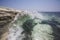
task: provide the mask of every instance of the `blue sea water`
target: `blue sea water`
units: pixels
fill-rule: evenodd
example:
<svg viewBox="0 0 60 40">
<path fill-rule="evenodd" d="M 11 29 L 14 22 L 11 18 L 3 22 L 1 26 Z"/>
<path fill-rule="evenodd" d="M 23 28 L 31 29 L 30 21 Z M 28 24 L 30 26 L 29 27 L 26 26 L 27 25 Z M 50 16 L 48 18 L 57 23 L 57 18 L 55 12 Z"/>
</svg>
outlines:
<svg viewBox="0 0 60 40">
<path fill-rule="evenodd" d="M 37 13 L 42 13 L 43 15 L 47 15 L 51 16 L 54 15 L 60 17 L 60 12 L 39 12 Z"/>
</svg>

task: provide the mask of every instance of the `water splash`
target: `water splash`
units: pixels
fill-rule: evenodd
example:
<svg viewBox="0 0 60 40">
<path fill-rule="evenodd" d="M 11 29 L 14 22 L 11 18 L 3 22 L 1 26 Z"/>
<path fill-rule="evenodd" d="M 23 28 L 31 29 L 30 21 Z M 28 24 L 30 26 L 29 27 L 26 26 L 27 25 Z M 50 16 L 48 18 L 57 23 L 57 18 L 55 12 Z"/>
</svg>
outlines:
<svg viewBox="0 0 60 40">
<path fill-rule="evenodd" d="M 32 39 L 29 39 L 29 40 L 54 40 L 55 37 L 54 35 L 52 35 L 54 33 L 55 34 L 55 32 L 57 30 L 55 27 L 52 27 L 53 26 L 56 25 L 56 22 L 55 22 L 56 20 L 54 19 L 54 21 L 52 21 L 53 16 L 50 17 L 50 16 L 44 16 L 41 14 L 37 12 L 27 12 L 27 11 L 23 12 L 25 14 L 21 16 L 21 15 L 18 14 L 17 16 L 15 17 L 14 21 L 12 21 L 12 26 L 9 28 L 9 35 L 8 35 L 8 40 L 26 40 L 24 38 L 26 38 L 26 36 L 27 34 L 26 34 L 26 30 L 25 33 L 22 34 L 22 32 L 24 32 L 24 28 L 22 26 L 26 21 L 30 19 L 33 19 L 34 22 L 32 22 L 32 24 L 31 24 L 32 25 L 32 24 L 35 24 L 35 26 L 32 28 L 33 30 L 31 32 L 32 34 L 30 35 Z M 25 25 L 29 29 L 30 26 L 29 25 Z M 55 29 L 53 30 L 53 29 Z M 30 23 L 30 22 L 29 22 Z M 27 24 L 27 23 L 26 23 Z M 58 24 L 58 23 L 57 23 Z M 29 35 L 28 35 L 29 36 Z"/>
</svg>

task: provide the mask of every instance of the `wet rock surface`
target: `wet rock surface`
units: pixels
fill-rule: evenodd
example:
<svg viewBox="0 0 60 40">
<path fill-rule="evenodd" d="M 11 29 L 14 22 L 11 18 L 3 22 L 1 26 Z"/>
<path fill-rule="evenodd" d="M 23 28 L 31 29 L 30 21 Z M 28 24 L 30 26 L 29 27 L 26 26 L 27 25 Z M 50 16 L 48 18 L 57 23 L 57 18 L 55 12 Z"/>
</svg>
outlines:
<svg viewBox="0 0 60 40">
<path fill-rule="evenodd" d="M 14 18 L 17 13 L 14 11 L 16 10 L 12 11 L 12 9 L 4 8 L 0 8 L 0 40 L 8 40 L 6 38 L 8 37 L 6 37 L 8 34 L 9 28 L 8 30 L 9 24 Z"/>
</svg>

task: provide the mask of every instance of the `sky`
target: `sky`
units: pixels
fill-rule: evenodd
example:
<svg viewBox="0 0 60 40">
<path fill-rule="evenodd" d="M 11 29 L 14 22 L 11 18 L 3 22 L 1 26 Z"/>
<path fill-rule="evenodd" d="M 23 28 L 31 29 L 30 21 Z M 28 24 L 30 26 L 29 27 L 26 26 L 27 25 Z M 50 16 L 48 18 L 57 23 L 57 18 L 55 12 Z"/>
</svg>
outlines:
<svg viewBox="0 0 60 40">
<path fill-rule="evenodd" d="M 60 11 L 60 0 L 0 0 L 0 6 L 11 8 L 18 9 L 29 10 L 33 10 L 46 11 Z"/>
</svg>

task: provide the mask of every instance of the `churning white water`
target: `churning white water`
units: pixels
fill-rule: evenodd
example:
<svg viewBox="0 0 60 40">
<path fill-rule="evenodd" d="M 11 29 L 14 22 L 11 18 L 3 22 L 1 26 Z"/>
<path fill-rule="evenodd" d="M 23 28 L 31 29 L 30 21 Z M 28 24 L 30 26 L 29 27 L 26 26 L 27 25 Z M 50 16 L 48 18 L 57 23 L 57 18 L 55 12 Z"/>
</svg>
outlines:
<svg viewBox="0 0 60 40">
<path fill-rule="evenodd" d="M 14 21 L 12 21 L 11 28 L 10 26 L 9 31 L 8 40 L 23 40 L 21 38 L 25 36 L 23 35 L 21 35 L 21 33 L 23 30 L 21 26 L 19 24 L 21 23 L 17 23 L 19 15 L 18 13 L 14 19 Z M 15 24 L 15 22 L 16 22 L 16 23 Z"/>
<path fill-rule="evenodd" d="M 22 27 L 23 23 L 27 21 L 25 20 L 32 19 L 33 19 L 34 23 L 33 21 L 31 25 L 34 24 L 35 24 L 33 28 L 33 31 L 31 31 L 31 35 L 29 36 L 29 34 L 27 34 L 27 35 L 32 38 L 33 39 L 23 39 L 26 40 L 54 40 L 54 35 L 52 35 L 54 26 L 52 29 L 52 26 L 53 22 L 51 21 L 52 17 L 48 17 L 44 16 L 41 14 L 40 14 L 37 12 L 29 13 L 31 12 L 24 12 L 24 16 L 23 14 L 22 16 L 18 14 L 15 18 L 10 28 L 9 27 L 9 31 L 8 40 L 24 40 L 22 39 L 26 37 L 26 35 L 25 36 L 26 33 L 23 33 L 22 35 L 22 33 L 24 30 Z M 28 25 L 30 24 L 26 25 L 29 26 L 27 28 L 31 27 Z M 22 13 L 21 12 L 21 14 L 22 14 Z M 26 16 L 25 17 L 25 15 L 26 15 Z M 29 17 L 28 18 L 28 16 L 29 16 Z M 52 24 L 51 25 L 51 23 L 52 23 Z M 55 25 L 55 24 L 54 23 L 54 25 Z M 25 32 L 26 32 L 27 31 L 25 31 Z"/>
</svg>

